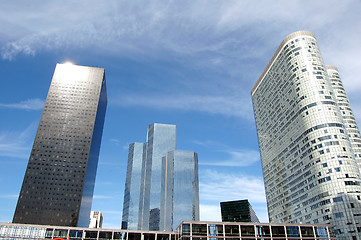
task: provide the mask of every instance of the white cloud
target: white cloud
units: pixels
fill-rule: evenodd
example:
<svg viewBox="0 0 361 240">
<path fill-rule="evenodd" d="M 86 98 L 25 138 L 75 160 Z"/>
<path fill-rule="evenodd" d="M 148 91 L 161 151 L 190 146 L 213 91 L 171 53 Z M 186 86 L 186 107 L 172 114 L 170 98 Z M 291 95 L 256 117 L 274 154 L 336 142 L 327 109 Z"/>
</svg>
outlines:
<svg viewBox="0 0 361 240">
<path fill-rule="evenodd" d="M 152 96 L 122 95 L 111 103 L 124 106 L 136 106 L 145 107 L 162 110 L 164 109 L 168 110 L 171 109 L 175 110 L 192 111 L 199 111 L 208 113 L 213 114 L 220 114 L 228 116 L 242 117 L 248 119 L 254 118 L 253 117 L 252 107 L 249 101 L 242 101 L 242 97 L 220 96 L 199 96 L 195 95 L 183 96 Z"/>
<path fill-rule="evenodd" d="M 95 195 L 94 194 L 93 199 L 109 199 L 113 198 L 113 196 L 105 195 Z"/>
<path fill-rule="evenodd" d="M 31 148 L 31 141 L 32 141 L 36 131 L 36 124 L 32 122 L 27 128 L 22 131 L 16 132 L 17 131 L 9 132 L 1 132 L 0 135 L 0 156 L 19 158 L 28 158 Z"/>
<path fill-rule="evenodd" d="M 216 201 L 218 202 L 244 199 L 248 199 L 251 203 L 266 203 L 265 197 L 264 184 L 262 179 L 257 177 L 239 174 L 233 174 L 221 172 L 214 170 L 207 170 L 200 174 L 200 198 L 203 201 Z"/>
<path fill-rule="evenodd" d="M 45 102 L 43 100 L 39 99 L 35 98 L 37 99 L 29 99 L 25 101 L 22 101 L 18 103 L 0 103 L 0 109 L 1 107 L 4 108 L 18 109 L 29 110 L 39 110 L 43 109 L 44 105 Z"/>
<path fill-rule="evenodd" d="M 242 150 L 238 151 L 233 151 L 225 152 L 230 156 L 224 160 L 219 160 L 219 159 L 212 161 L 208 161 L 206 162 L 202 161 L 198 164 L 203 165 L 214 166 L 235 167 L 241 167 L 250 166 L 254 164 L 255 163 L 260 161 L 260 155 L 258 151 L 250 150 Z"/>
<path fill-rule="evenodd" d="M 217 205 L 219 206 L 215 205 L 200 204 L 200 220 L 203 221 L 221 221 L 221 213 L 219 204 Z"/>
<path fill-rule="evenodd" d="M 69 1 L 65 3 L 57 1 L 44 2 L 34 0 L 31 5 L 21 1 L 3 3 L 0 12 L 0 32 L 3 36 L 0 40 L 2 58 L 13 59 L 19 54 L 33 55 L 40 51 L 52 51 L 57 49 L 78 48 L 97 50 L 133 58 L 150 57 L 154 59 L 175 55 L 189 56 L 189 64 L 200 64 L 204 66 L 226 68 L 230 72 L 237 71 L 238 74 L 245 75 L 250 69 L 239 67 L 255 59 L 261 59 L 264 64 L 284 37 L 291 32 L 304 29 L 313 31 L 330 54 L 334 53 L 333 59 L 340 63 L 358 56 L 360 33 L 360 18 L 359 11 L 361 4 L 357 1 L 324 0 L 315 2 L 310 0 L 302 1 L 292 1 L 282 0 L 275 3 L 266 0 L 256 1 L 205 1 L 154 1 L 144 2 L 134 1 L 130 2 L 114 1 L 101 2 L 97 1 Z M 353 67 L 348 69 L 355 75 L 361 64 L 354 61 Z M 319 11 L 327 5 L 327 11 Z M 344 44 L 346 40 L 355 44 Z"/>
<path fill-rule="evenodd" d="M 17 194 L 2 194 L 1 196 L 0 194 L 0 198 L 9 199 L 16 199 L 20 196 Z"/>
</svg>

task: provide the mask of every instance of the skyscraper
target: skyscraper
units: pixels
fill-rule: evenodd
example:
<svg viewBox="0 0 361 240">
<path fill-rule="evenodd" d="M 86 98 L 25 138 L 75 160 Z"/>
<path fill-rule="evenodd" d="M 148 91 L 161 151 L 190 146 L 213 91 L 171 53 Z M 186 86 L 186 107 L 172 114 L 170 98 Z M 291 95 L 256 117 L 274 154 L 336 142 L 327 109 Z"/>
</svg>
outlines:
<svg viewBox="0 0 361 240">
<path fill-rule="evenodd" d="M 126 180 L 124 194 L 123 210 L 122 221 L 122 229 L 134 229 L 132 230 L 140 229 L 140 225 L 138 228 L 138 223 L 142 216 L 139 216 L 139 209 L 142 202 L 140 196 L 141 192 L 142 174 L 142 169 L 143 159 L 145 158 L 146 150 L 146 143 L 133 143 L 129 145 L 128 158 Z"/>
<path fill-rule="evenodd" d="M 314 35 L 310 32 L 300 31 L 289 35 L 284 39 L 252 90 L 252 96 L 264 177 L 269 217 L 271 222 L 278 222 L 331 223 L 339 239 L 360 239 L 361 207 L 360 203 L 361 195 L 361 179 L 360 172 L 356 158 L 359 157 L 360 135 L 336 68 L 325 66 Z"/>
<path fill-rule="evenodd" d="M 143 218 L 142 221 L 142 229 L 146 229 L 149 224 L 149 230 L 159 230 L 160 218 L 160 207 L 161 187 L 162 165 L 162 157 L 166 155 L 168 152 L 176 149 L 176 126 L 174 125 L 153 123 L 149 127 L 147 137 L 147 152 L 145 162 L 145 173 L 143 176 L 142 182 L 144 186 L 143 205 L 141 210 Z"/>
<path fill-rule="evenodd" d="M 50 87 L 38 128 L 27 167 L 14 216 L 13 223 L 40 224 L 68 226 L 88 226 L 98 160 L 107 102 L 106 84 L 105 80 L 104 69 L 66 64 L 57 64 Z"/>
<path fill-rule="evenodd" d="M 247 199 L 243 200 L 231 201 L 226 202 L 222 202 L 220 203 L 221 209 L 222 222 L 255 222 L 259 223 L 260 222 L 256 214 L 251 205 Z"/>
<path fill-rule="evenodd" d="M 160 226 L 160 230 L 170 231 L 174 231 L 183 220 L 190 219 L 194 219 L 195 221 L 199 221 L 199 191 L 198 168 L 198 157 L 196 152 L 176 150 L 167 153 L 163 158 L 162 167 L 161 191 Z"/>
<path fill-rule="evenodd" d="M 170 230 L 168 229 L 163 229 L 164 225 L 159 225 L 164 222 L 162 212 L 161 197 L 165 186 L 171 187 L 171 184 L 164 179 L 165 174 L 173 180 L 174 184 L 185 183 L 183 190 L 185 190 L 183 197 L 187 196 L 191 198 L 186 200 L 189 212 L 188 216 L 195 214 L 194 220 L 199 220 L 199 214 L 198 171 L 196 152 L 176 151 L 176 125 L 154 123 L 148 126 L 147 143 L 132 143 L 129 147 L 127 174 L 124 198 L 122 224 L 122 229 L 157 230 Z M 172 161 L 180 170 L 183 169 L 182 173 L 176 171 L 171 174 L 165 170 L 166 164 L 162 158 L 172 155 L 173 159 L 168 161 L 170 165 Z M 183 217 L 185 213 L 180 211 L 176 213 L 168 212 L 169 216 L 178 221 L 177 216 Z M 178 189 L 181 191 L 179 187 L 174 185 L 174 191 L 172 196 L 166 195 L 177 199 Z M 195 182 L 185 181 L 181 181 L 182 176 L 186 176 Z M 193 190 L 192 195 L 188 195 L 188 190 Z M 184 165 L 192 162 L 191 166 Z"/>
</svg>

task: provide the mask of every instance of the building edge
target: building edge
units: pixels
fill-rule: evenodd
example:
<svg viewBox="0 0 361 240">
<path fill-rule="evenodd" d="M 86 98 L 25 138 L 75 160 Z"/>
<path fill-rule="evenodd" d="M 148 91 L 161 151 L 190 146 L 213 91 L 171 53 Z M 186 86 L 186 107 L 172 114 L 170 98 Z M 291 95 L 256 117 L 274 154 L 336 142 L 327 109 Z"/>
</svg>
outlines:
<svg viewBox="0 0 361 240">
<path fill-rule="evenodd" d="M 275 60 L 276 59 L 286 43 L 292 39 L 296 37 L 305 36 L 311 37 L 315 39 L 316 41 L 316 38 L 313 33 L 303 30 L 301 31 L 297 31 L 293 33 L 292 33 L 285 37 L 279 46 L 269 62 L 266 66 L 263 72 L 255 84 L 251 91 L 251 94 L 252 96 L 257 89 L 259 85 L 260 84 L 267 73 L 272 66 Z"/>
</svg>

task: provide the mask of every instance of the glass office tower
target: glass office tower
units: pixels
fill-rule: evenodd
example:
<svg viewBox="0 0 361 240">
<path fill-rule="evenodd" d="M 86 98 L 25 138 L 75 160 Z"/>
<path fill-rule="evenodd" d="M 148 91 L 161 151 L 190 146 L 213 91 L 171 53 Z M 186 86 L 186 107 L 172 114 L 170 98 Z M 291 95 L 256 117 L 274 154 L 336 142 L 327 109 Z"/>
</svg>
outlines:
<svg viewBox="0 0 361 240">
<path fill-rule="evenodd" d="M 141 203 L 140 197 L 142 174 L 142 164 L 145 157 L 146 151 L 146 143 L 133 143 L 129 145 L 126 181 L 124 193 L 123 211 L 122 222 L 122 229 L 138 229 L 139 209 Z"/>
<path fill-rule="evenodd" d="M 38 128 L 24 178 L 13 220 L 14 223 L 38 224 L 48 224 L 66 226 L 88 226 L 99 154 L 107 101 L 106 85 L 104 72 L 102 68 L 87 67 L 68 64 L 57 64 L 50 87 Z"/>
<path fill-rule="evenodd" d="M 165 196 L 164 192 L 165 182 L 175 190 L 171 195 L 168 191 L 167 199 L 174 198 L 173 205 L 179 207 L 182 203 L 187 206 L 180 208 L 173 208 L 167 212 L 175 224 L 179 224 L 181 220 L 187 219 L 195 220 L 199 219 L 198 169 L 197 154 L 193 152 L 181 151 L 176 151 L 176 125 L 154 123 L 148 126 L 147 143 L 141 143 L 131 144 L 129 148 L 127 174 L 123 207 L 122 228 L 134 230 L 167 230 L 175 226 L 171 225 L 166 229 L 164 228 L 165 216 L 161 209 L 165 209 L 161 203 L 161 196 Z M 166 172 L 163 160 L 165 156 L 173 156 L 169 163 L 173 163 L 174 167 L 171 174 Z M 190 196 L 182 201 L 180 196 Z"/>
<path fill-rule="evenodd" d="M 358 148 L 353 145 L 360 143 L 359 132 L 346 96 L 336 69 L 325 66 L 314 35 L 309 32 L 302 31 L 291 34 L 284 39 L 259 79 L 252 90 L 252 96 L 264 177 L 269 217 L 270 222 L 332 223 L 338 239 L 361 239 L 361 202 L 361 180 L 360 171 L 355 154 L 359 157 Z"/>
<path fill-rule="evenodd" d="M 187 219 L 197 221 L 199 221 L 199 191 L 198 168 L 198 158 L 197 153 L 190 151 L 175 150 L 167 153 L 165 157 L 163 157 L 162 170 L 161 202 L 161 207 L 160 212 L 161 216 L 160 225 L 160 230 L 170 231 L 174 231 L 181 222 Z"/>
<path fill-rule="evenodd" d="M 162 157 L 166 155 L 167 152 L 172 151 L 176 149 L 176 125 L 154 123 L 148 127 L 147 142 L 147 152 L 144 164 L 145 169 L 143 169 L 144 173 L 142 182 L 143 186 L 143 204 L 140 210 L 143 218 L 141 222 L 141 228 L 139 229 L 159 230 L 160 216 L 160 204 L 161 182 L 162 161 Z"/>
</svg>

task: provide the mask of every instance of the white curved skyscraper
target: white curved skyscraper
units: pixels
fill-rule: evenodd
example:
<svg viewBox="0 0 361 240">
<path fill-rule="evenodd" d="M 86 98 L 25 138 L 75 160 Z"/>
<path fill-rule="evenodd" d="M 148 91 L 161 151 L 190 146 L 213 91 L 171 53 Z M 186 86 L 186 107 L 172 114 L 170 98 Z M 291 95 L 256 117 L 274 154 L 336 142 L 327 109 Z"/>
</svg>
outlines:
<svg viewBox="0 0 361 240">
<path fill-rule="evenodd" d="M 252 90 L 252 96 L 264 177 L 268 209 L 270 222 L 312 223 L 331 223 L 339 239 L 361 239 L 361 179 L 358 161 L 360 157 L 360 147 L 361 141 L 359 132 L 336 68 L 325 66 L 314 35 L 310 32 L 300 31 L 291 34 L 284 39 Z"/>
</svg>

